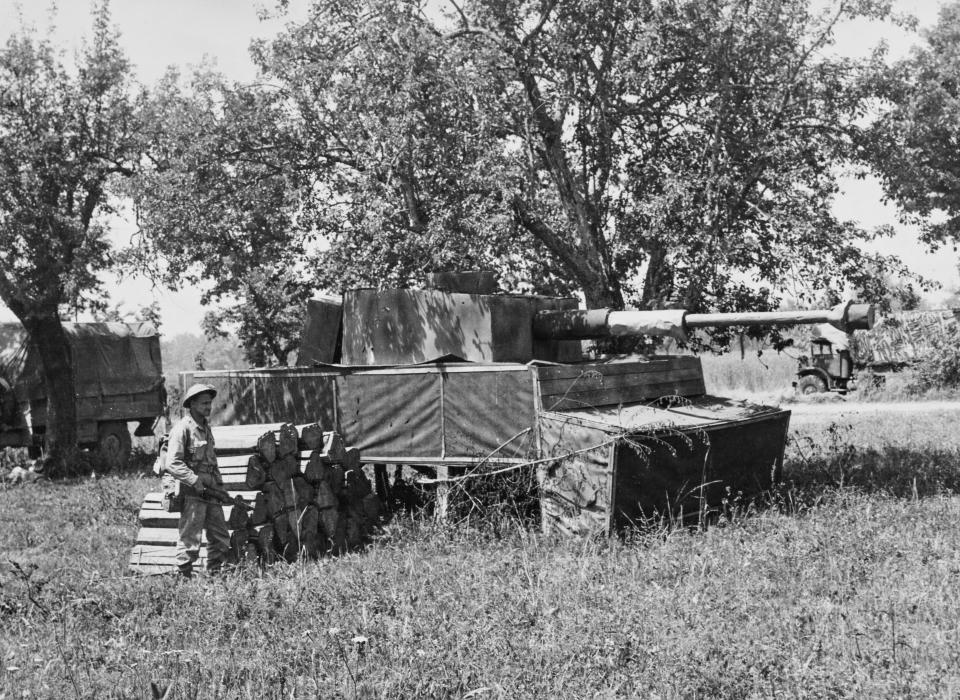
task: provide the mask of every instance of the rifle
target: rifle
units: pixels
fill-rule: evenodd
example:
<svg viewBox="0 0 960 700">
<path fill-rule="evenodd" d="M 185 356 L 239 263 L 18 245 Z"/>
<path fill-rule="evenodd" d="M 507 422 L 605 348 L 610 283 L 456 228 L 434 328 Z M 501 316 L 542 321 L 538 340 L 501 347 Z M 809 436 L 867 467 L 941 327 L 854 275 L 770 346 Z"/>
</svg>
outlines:
<svg viewBox="0 0 960 700">
<path fill-rule="evenodd" d="M 252 511 L 253 507 L 246 503 L 241 496 L 232 497 L 224 490 L 214 487 L 205 485 L 202 498 L 208 498 L 224 505 L 228 505 L 236 507 L 248 512 Z"/>
</svg>

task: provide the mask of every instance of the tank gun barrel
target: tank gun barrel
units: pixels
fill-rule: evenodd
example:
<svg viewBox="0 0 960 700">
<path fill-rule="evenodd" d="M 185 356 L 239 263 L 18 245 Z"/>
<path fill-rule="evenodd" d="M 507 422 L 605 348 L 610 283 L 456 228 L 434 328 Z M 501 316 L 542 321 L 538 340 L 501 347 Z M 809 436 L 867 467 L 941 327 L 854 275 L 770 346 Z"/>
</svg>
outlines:
<svg viewBox="0 0 960 700">
<path fill-rule="evenodd" d="M 798 325 L 829 323 L 845 333 L 860 329 L 867 330 L 873 327 L 875 314 L 873 305 L 847 302 L 829 309 L 797 311 L 706 313 L 691 314 L 683 310 L 617 311 L 607 309 L 540 311 L 534 316 L 534 336 L 543 339 L 584 339 L 636 335 L 671 336 L 685 340 L 690 329 L 716 327 Z"/>
</svg>

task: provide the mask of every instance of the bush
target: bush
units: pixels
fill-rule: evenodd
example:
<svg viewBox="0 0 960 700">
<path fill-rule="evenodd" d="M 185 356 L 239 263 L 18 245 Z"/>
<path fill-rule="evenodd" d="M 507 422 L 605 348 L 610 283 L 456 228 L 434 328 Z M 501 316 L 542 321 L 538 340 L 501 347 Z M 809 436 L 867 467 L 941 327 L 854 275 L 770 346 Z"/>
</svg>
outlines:
<svg viewBox="0 0 960 700">
<path fill-rule="evenodd" d="M 936 342 L 932 350 L 923 356 L 916 365 L 914 374 L 915 378 L 914 391 L 920 393 L 931 389 L 946 388 L 960 388 L 960 338 Z"/>
</svg>

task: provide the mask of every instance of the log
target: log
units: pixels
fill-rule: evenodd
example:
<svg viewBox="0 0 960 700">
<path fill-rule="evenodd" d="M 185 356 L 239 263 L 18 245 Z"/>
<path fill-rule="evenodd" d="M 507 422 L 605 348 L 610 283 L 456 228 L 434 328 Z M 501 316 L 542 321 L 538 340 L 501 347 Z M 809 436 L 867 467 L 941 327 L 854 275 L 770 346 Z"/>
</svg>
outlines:
<svg viewBox="0 0 960 700">
<path fill-rule="evenodd" d="M 236 530 L 230 535 L 230 559 L 231 563 L 239 563 L 245 555 L 246 550 L 246 546 L 248 542 L 248 533 L 246 529 Z"/>
<path fill-rule="evenodd" d="M 330 485 L 327 481 L 321 481 L 316 484 L 315 489 L 314 504 L 321 509 L 334 508 L 338 506 L 339 499 L 333 492 Z"/>
<path fill-rule="evenodd" d="M 345 520 L 346 521 L 345 532 L 346 544 L 349 549 L 353 549 L 358 547 L 363 543 L 364 537 L 364 527 L 363 522 L 352 514 L 348 514 Z"/>
<path fill-rule="evenodd" d="M 263 525 L 268 522 L 270 515 L 268 505 L 268 499 L 266 493 L 258 493 L 254 502 L 254 507 L 249 519 L 249 524 L 253 526 Z"/>
<path fill-rule="evenodd" d="M 347 498 L 352 502 L 358 502 L 372 492 L 372 487 L 368 479 L 362 469 L 358 467 L 345 472 L 345 482 L 344 491 Z"/>
<path fill-rule="evenodd" d="M 383 513 L 383 504 L 378 496 L 374 493 L 370 493 L 362 499 L 362 506 L 366 517 L 373 523 L 378 523 Z"/>
<path fill-rule="evenodd" d="M 260 489 L 263 485 L 267 478 L 268 468 L 261 456 L 255 454 L 250 456 L 247 465 L 245 479 L 245 485 L 250 489 Z"/>
<path fill-rule="evenodd" d="M 259 550 L 255 540 L 248 540 L 248 541 L 245 547 L 244 560 L 247 564 L 251 565 L 256 564 L 259 560 Z"/>
<path fill-rule="evenodd" d="M 226 521 L 228 529 L 236 531 L 243 530 L 247 528 L 249 521 L 249 513 L 245 508 L 235 507 L 231 509 L 229 517 Z"/>
<path fill-rule="evenodd" d="M 341 555 L 347 552 L 349 548 L 348 546 L 346 533 L 347 525 L 347 519 L 345 514 L 341 513 L 337 520 L 335 532 L 332 541 L 331 551 L 337 555 Z"/>
<path fill-rule="evenodd" d="M 328 431 L 324 433 L 323 453 L 329 463 L 342 464 L 344 456 L 344 448 L 341 437 L 338 432 Z"/>
<path fill-rule="evenodd" d="M 300 442 L 302 447 L 306 450 L 316 450 L 322 447 L 324 438 L 324 432 L 319 424 L 315 423 L 302 427 L 300 431 Z"/>
<path fill-rule="evenodd" d="M 273 519 L 272 524 L 273 526 L 275 547 L 278 552 L 283 552 L 287 543 L 291 540 L 291 528 L 290 524 L 289 513 L 281 513 Z"/>
<path fill-rule="evenodd" d="M 319 517 L 319 509 L 315 506 L 311 505 L 303 510 L 299 518 L 299 525 L 301 553 L 310 559 L 315 559 L 320 555 L 323 542 L 320 534 Z"/>
<path fill-rule="evenodd" d="M 301 476 L 300 464 L 296 454 L 289 454 L 277 459 L 271 466 L 271 476 L 276 481 L 288 480 L 296 476 Z"/>
<path fill-rule="evenodd" d="M 266 564 L 271 564 L 275 562 L 276 558 L 275 532 L 272 524 L 266 524 L 259 530 L 257 541 L 257 546 L 262 562 Z"/>
<path fill-rule="evenodd" d="M 277 444 L 275 435 L 273 431 L 262 433 L 256 442 L 256 450 L 266 463 L 271 464 L 277 459 Z"/>
<path fill-rule="evenodd" d="M 284 497 L 281 482 L 273 481 L 275 482 L 267 482 L 264 486 L 264 491 L 267 503 L 267 510 L 271 518 L 275 518 L 285 511 Z"/>
<path fill-rule="evenodd" d="M 361 466 L 359 449 L 355 447 L 346 447 L 343 452 L 343 465 L 345 470 L 355 469 L 359 469 Z"/>
<path fill-rule="evenodd" d="M 309 459 L 300 463 L 301 472 L 304 478 L 309 482 L 316 484 L 322 481 L 326 481 L 329 476 L 329 467 L 323 454 L 320 451 L 316 450 L 311 454 Z"/>
<path fill-rule="evenodd" d="M 280 428 L 277 443 L 277 456 L 281 458 L 298 453 L 299 434 L 296 427 L 290 423 L 283 423 Z"/>
<path fill-rule="evenodd" d="M 330 466 L 328 482 L 332 491 L 335 495 L 339 496 L 343 490 L 345 479 L 345 473 L 341 464 L 331 464 Z"/>
<path fill-rule="evenodd" d="M 319 515 L 320 529 L 325 537 L 329 542 L 330 546 L 332 546 L 336 535 L 338 523 L 340 519 L 340 516 L 337 508 L 327 508 L 319 511 Z"/>
<path fill-rule="evenodd" d="M 305 508 L 313 501 L 314 495 L 314 489 L 304 478 L 299 475 L 284 481 L 282 486 L 283 492 L 284 507 L 287 509 L 295 509 L 299 511 Z"/>
</svg>

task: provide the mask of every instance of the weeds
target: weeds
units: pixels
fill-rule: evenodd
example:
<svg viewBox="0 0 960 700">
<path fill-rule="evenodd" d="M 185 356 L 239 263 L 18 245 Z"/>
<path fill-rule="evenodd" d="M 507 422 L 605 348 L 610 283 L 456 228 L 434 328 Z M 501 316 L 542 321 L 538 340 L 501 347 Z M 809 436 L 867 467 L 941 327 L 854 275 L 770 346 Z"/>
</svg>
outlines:
<svg viewBox="0 0 960 700">
<path fill-rule="evenodd" d="M 630 532 L 624 539 L 557 539 L 502 521 L 497 538 L 475 513 L 453 527 L 416 515 L 399 516 L 367 551 L 340 558 L 182 582 L 168 577 L 130 578 L 124 566 L 135 529 L 131 509 L 155 483 L 131 476 L 41 484 L 0 492 L 0 522 L 8 536 L 0 544 L 0 693 L 13 697 L 317 697 L 950 697 L 960 690 L 960 654 L 954 637 L 960 613 L 960 529 L 946 525 L 960 521 L 955 472 L 960 431 L 936 421 L 917 421 L 924 429 L 872 419 L 838 424 L 829 440 L 808 442 L 830 426 L 813 426 L 789 445 L 782 483 L 767 501 L 745 502 L 741 494 L 727 491 L 716 526 L 700 530 L 655 526 Z"/>
</svg>

